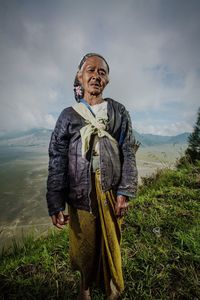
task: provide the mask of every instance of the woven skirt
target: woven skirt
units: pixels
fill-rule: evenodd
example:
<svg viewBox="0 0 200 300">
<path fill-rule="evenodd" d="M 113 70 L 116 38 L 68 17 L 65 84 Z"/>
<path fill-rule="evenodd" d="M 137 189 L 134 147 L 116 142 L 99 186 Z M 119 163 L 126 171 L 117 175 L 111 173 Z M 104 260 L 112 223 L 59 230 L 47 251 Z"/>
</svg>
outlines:
<svg viewBox="0 0 200 300">
<path fill-rule="evenodd" d="M 124 289 L 124 283 L 122 273 L 122 266 L 120 246 L 121 240 L 121 227 L 122 219 L 116 217 L 115 212 L 116 196 L 112 190 L 106 192 L 102 192 L 100 180 L 100 171 L 98 170 L 92 174 L 92 180 L 91 203 L 92 213 L 69 206 L 69 212 L 70 218 L 69 229 L 70 257 L 72 268 L 81 272 L 84 288 L 87 289 L 94 284 L 105 289 L 106 294 L 108 295 L 115 293 L 121 294 Z"/>
</svg>

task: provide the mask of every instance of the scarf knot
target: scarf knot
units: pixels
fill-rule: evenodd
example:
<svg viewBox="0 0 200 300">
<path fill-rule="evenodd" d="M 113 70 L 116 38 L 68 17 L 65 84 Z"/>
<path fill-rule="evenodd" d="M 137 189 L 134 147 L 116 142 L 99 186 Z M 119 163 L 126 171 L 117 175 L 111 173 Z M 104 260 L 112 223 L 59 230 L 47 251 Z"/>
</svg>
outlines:
<svg viewBox="0 0 200 300">
<path fill-rule="evenodd" d="M 80 129 L 81 138 L 82 142 L 82 157 L 86 158 L 87 152 L 89 151 L 91 136 L 97 134 L 99 138 L 106 136 L 109 140 L 115 144 L 115 146 L 118 145 L 117 141 L 106 131 L 106 127 L 107 123 L 105 119 L 96 119 L 90 110 L 84 104 L 80 102 L 81 103 L 76 103 L 73 107 L 74 110 L 85 119 L 86 125 Z"/>
</svg>

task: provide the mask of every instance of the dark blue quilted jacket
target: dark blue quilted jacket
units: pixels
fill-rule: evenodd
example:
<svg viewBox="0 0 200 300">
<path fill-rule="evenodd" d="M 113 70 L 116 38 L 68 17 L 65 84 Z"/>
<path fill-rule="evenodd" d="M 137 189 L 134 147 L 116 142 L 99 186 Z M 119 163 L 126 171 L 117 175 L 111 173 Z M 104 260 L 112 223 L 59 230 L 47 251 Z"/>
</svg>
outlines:
<svg viewBox="0 0 200 300">
<path fill-rule="evenodd" d="M 52 134 L 49 146 L 49 173 L 47 183 L 47 202 L 50 216 L 57 212 L 65 209 L 65 204 L 67 203 L 79 209 L 90 211 L 91 173 L 91 165 L 90 152 L 87 157 L 83 158 L 81 152 L 81 142 L 80 129 L 86 125 L 84 120 L 71 106 L 63 110 L 58 119 L 54 130 Z M 120 158 L 114 153 L 112 153 L 112 147 L 109 147 L 110 140 L 106 137 L 100 138 L 100 158 L 101 184 L 104 192 L 110 189 L 119 194 L 123 194 L 131 197 L 135 197 L 137 186 L 137 171 L 135 157 L 134 146 L 135 140 L 133 136 L 131 120 L 129 114 L 123 105 L 109 98 L 106 98 L 108 111 L 108 125 L 106 129 L 119 143 Z"/>
</svg>

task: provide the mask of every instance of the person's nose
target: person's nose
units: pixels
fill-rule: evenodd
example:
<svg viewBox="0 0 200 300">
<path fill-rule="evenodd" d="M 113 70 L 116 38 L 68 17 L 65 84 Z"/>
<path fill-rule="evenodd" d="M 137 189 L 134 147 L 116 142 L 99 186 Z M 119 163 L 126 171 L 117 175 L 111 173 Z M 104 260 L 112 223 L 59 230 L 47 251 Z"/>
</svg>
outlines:
<svg viewBox="0 0 200 300">
<path fill-rule="evenodd" d="M 92 78 L 96 80 L 100 80 L 100 77 L 97 70 L 96 69 L 93 73 Z"/>
</svg>

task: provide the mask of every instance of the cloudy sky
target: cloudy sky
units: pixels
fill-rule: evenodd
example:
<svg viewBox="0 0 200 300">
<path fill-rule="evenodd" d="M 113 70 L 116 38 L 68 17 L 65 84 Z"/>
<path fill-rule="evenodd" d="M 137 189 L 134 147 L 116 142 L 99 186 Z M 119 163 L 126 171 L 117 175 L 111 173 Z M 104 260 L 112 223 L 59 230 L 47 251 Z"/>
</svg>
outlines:
<svg viewBox="0 0 200 300">
<path fill-rule="evenodd" d="M 196 113 L 200 103 L 200 0 L 103 0 L 99 1 L 91 0 L 41 0 L 10 0 L 0 0 L 0 132 L 7 130 L 29 129 L 35 127 L 53 128 L 56 120 L 63 108 L 73 105 L 74 101 L 73 92 L 73 81 L 80 60 L 86 52 L 96 52 L 102 54 L 110 64 L 110 82 L 104 92 L 104 97 L 110 97 L 126 105 L 131 114 L 134 128 L 141 133 L 150 133 L 166 135 L 174 135 L 187 131 L 191 131 L 196 119 Z"/>
</svg>

